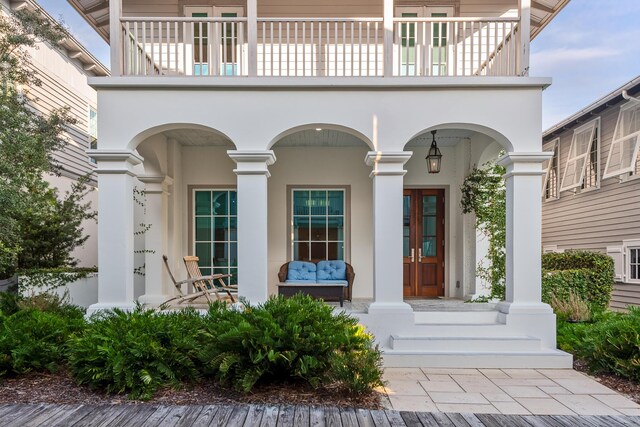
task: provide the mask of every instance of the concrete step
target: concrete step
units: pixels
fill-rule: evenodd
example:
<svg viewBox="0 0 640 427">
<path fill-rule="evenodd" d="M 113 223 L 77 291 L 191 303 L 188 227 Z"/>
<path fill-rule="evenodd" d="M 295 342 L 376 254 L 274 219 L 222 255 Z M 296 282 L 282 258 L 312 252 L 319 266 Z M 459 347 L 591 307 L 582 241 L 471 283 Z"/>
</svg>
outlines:
<svg viewBox="0 0 640 427">
<path fill-rule="evenodd" d="M 498 322 L 499 316 L 499 312 L 495 310 L 483 310 L 481 311 L 430 311 L 414 312 L 415 323 L 418 325 L 423 324 L 489 324 Z"/>
<path fill-rule="evenodd" d="M 406 335 L 428 337 L 491 337 L 512 336 L 517 335 L 512 331 L 504 323 L 475 323 L 469 324 L 453 323 L 451 324 L 418 324 L 411 333 Z"/>
<path fill-rule="evenodd" d="M 487 337 L 483 336 L 459 336 L 455 337 L 447 336 L 440 337 L 428 336 L 404 336 L 392 335 L 390 342 L 392 350 L 419 351 L 529 351 L 537 351 L 541 349 L 541 340 L 537 338 L 518 336 Z"/>
<path fill-rule="evenodd" d="M 382 348 L 384 367 L 419 367 L 442 368 L 548 368 L 568 369 L 573 367 L 572 355 L 559 350 L 547 349 L 535 351 L 421 351 L 398 350 L 387 348 Z"/>
</svg>

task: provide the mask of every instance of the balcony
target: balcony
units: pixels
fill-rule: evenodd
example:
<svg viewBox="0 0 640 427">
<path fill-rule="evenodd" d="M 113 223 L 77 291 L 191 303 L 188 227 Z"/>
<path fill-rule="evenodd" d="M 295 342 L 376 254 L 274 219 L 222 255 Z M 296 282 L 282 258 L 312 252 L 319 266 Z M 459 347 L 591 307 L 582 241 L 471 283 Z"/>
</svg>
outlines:
<svg viewBox="0 0 640 427">
<path fill-rule="evenodd" d="M 529 37 L 521 38 L 521 17 L 504 17 L 474 18 L 465 17 L 393 18 L 386 21 L 382 18 L 256 18 L 252 22 L 244 17 L 120 17 L 121 33 L 119 57 L 121 74 L 126 76 L 263 77 L 402 77 L 515 76 L 526 74 L 525 53 Z"/>
</svg>

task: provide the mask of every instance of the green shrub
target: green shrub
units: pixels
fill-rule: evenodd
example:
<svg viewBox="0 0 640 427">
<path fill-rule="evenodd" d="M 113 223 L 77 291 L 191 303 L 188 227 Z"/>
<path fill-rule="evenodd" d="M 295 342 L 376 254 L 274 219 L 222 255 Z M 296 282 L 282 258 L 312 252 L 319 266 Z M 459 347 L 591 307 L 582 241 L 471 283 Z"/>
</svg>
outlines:
<svg viewBox="0 0 640 427">
<path fill-rule="evenodd" d="M 591 310 L 588 303 L 583 299 L 573 290 L 569 290 L 569 294 L 566 300 L 560 299 L 555 294 L 551 295 L 550 304 L 556 314 L 561 315 L 571 322 L 586 322 L 591 320 Z"/>
<path fill-rule="evenodd" d="M 602 253 L 583 251 L 571 251 L 563 253 L 547 253 L 542 255 L 542 298 L 544 302 L 550 303 L 553 294 L 560 300 L 567 300 L 571 290 L 589 304 L 596 307 L 604 308 L 608 307 L 614 282 L 614 266 L 612 258 Z"/>
<path fill-rule="evenodd" d="M 587 360 L 590 369 L 596 372 L 611 372 L 640 383 L 640 308 L 630 308 L 629 314 L 615 313 L 608 316 L 605 321 L 596 323 L 591 329 L 587 331 L 584 350 L 579 355 Z"/>
<path fill-rule="evenodd" d="M 247 393 L 258 383 L 302 380 L 314 386 L 335 382 L 354 393 L 366 392 L 381 384 L 380 351 L 372 345 L 372 337 L 358 324 L 357 320 L 343 313 L 334 314 L 332 308 L 307 296 L 299 295 L 292 298 L 274 297 L 263 304 L 256 306 L 248 306 L 241 312 L 220 303 L 213 304 L 208 312 L 206 326 L 208 337 L 202 349 L 201 356 L 206 373 Z"/>
<path fill-rule="evenodd" d="M 54 372 L 65 362 L 66 356 L 68 339 L 70 335 L 81 330 L 85 324 L 83 310 L 68 306 L 53 307 L 49 306 L 46 311 L 30 308 L 21 309 L 8 316 L 2 315 L 2 323 L 0 327 L 0 375 L 13 374 L 20 374 L 35 370 L 47 370 Z"/>
<path fill-rule="evenodd" d="M 78 382 L 94 388 L 101 388 L 110 393 L 128 393 L 131 398 L 149 399 L 160 386 L 168 385 L 178 387 L 183 383 L 200 378 L 197 356 L 201 343 L 204 318 L 194 310 L 186 310 L 169 313 L 159 313 L 139 307 L 131 312 L 116 310 L 97 315 L 92 318 L 84 331 L 71 338 L 69 345 L 69 368 Z"/>
</svg>

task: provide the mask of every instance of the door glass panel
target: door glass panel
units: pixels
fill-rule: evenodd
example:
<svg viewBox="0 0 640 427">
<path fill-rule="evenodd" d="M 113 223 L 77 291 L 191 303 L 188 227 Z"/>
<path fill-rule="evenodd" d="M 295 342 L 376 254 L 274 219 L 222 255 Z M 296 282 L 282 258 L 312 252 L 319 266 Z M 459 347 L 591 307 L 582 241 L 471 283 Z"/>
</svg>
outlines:
<svg viewBox="0 0 640 427">
<path fill-rule="evenodd" d="M 422 248 L 423 256 L 430 257 L 436 257 L 437 255 L 437 244 L 436 246 L 437 241 L 436 237 L 428 237 L 423 239 L 423 246 Z"/>
<path fill-rule="evenodd" d="M 436 215 L 437 201 L 437 197 L 435 196 L 423 196 L 423 215 Z"/>
<path fill-rule="evenodd" d="M 209 75 L 208 62 L 208 52 L 209 48 L 208 43 L 208 30 L 206 22 L 195 22 L 193 25 L 193 51 L 194 75 Z M 207 13 L 192 13 L 192 17 L 197 18 L 204 18 L 208 17 Z"/>
<path fill-rule="evenodd" d="M 432 71 L 434 76 L 441 76 L 447 74 L 447 23 L 443 22 L 439 22 L 437 23 L 433 23 L 432 30 L 433 39 L 432 42 Z M 432 13 L 431 17 L 447 17 L 447 13 Z"/>
<path fill-rule="evenodd" d="M 401 64 L 402 69 L 400 71 L 402 76 L 415 75 L 416 53 L 416 24 L 410 22 L 401 24 Z M 418 13 L 402 13 L 402 18 L 417 17 Z"/>
<path fill-rule="evenodd" d="M 435 236 L 436 234 L 436 217 L 434 216 L 426 216 L 424 217 L 423 218 L 423 232 L 425 237 L 430 236 Z"/>
<path fill-rule="evenodd" d="M 423 196 L 422 203 L 423 201 L 422 236 L 422 255 L 426 257 L 433 257 L 437 256 L 437 248 L 436 244 L 437 240 L 437 196 Z"/>
<path fill-rule="evenodd" d="M 411 196 L 405 195 L 403 198 L 403 257 L 407 257 L 410 256 L 410 238 L 411 226 L 410 222 L 411 218 L 410 212 L 411 204 Z"/>
</svg>

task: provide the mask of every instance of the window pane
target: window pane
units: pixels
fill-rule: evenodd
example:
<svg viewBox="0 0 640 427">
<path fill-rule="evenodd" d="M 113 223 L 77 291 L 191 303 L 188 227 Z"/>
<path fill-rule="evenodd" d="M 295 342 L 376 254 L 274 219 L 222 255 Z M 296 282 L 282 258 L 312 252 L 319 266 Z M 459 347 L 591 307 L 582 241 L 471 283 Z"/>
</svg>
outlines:
<svg viewBox="0 0 640 427">
<path fill-rule="evenodd" d="M 237 241 L 237 219 L 236 217 L 232 217 L 230 218 L 229 219 L 230 225 L 229 236 L 229 240 L 232 241 Z"/>
<path fill-rule="evenodd" d="M 330 242 L 326 245 L 328 245 L 328 249 L 327 260 L 344 260 L 344 242 Z"/>
<path fill-rule="evenodd" d="M 228 221 L 227 217 L 214 217 L 214 239 L 212 240 L 219 241 L 225 241 L 229 240 L 228 229 Z"/>
<path fill-rule="evenodd" d="M 228 266 L 229 256 L 229 246 L 226 242 L 224 243 L 214 243 L 213 246 L 214 250 L 213 259 L 213 266 Z"/>
<path fill-rule="evenodd" d="M 309 260 L 309 243 L 307 242 L 294 242 L 294 260 L 307 261 Z"/>
<path fill-rule="evenodd" d="M 631 252 L 630 253 L 631 263 L 637 263 L 637 256 L 638 250 L 633 249 L 629 251 Z"/>
<path fill-rule="evenodd" d="M 437 256 L 436 239 L 436 237 L 429 237 L 425 239 L 423 239 L 423 256 L 433 257 Z"/>
<path fill-rule="evenodd" d="M 303 191 L 297 190 L 294 191 L 293 210 L 293 215 L 309 215 L 309 191 Z"/>
<path fill-rule="evenodd" d="M 344 215 L 344 191 L 327 191 L 328 199 L 328 215 Z"/>
<path fill-rule="evenodd" d="M 203 276 L 211 275 L 211 269 L 209 268 L 204 268 L 200 267 L 200 272 L 201 272 Z"/>
<path fill-rule="evenodd" d="M 437 200 L 437 196 L 423 196 L 423 215 L 436 215 Z"/>
<path fill-rule="evenodd" d="M 309 232 L 309 217 L 307 216 L 299 217 L 301 216 L 296 216 L 293 220 L 293 230 L 294 240 L 309 240 L 310 237 Z"/>
<path fill-rule="evenodd" d="M 326 217 L 317 217 L 311 216 L 311 228 L 310 232 L 312 241 L 323 241 L 327 240 L 326 225 L 327 227 Z"/>
<path fill-rule="evenodd" d="M 237 192 L 235 191 L 230 191 L 229 193 L 229 197 L 230 215 L 234 215 L 233 216 L 237 215 Z"/>
<path fill-rule="evenodd" d="M 342 217 L 328 217 L 328 240 L 332 241 L 339 240 L 344 240 L 344 226 Z"/>
<path fill-rule="evenodd" d="M 196 215 L 210 215 L 211 213 L 210 208 L 211 210 L 211 192 L 207 191 L 196 191 L 195 196 L 195 211 Z"/>
<path fill-rule="evenodd" d="M 211 266 L 211 243 L 196 243 L 195 248 L 195 254 L 199 259 L 198 265 L 201 267 L 206 267 Z"/>
<path fill-rule="evenodd" d="M 195 225 L 196 230 L 195 231 L 195 241 L 210 241 L 212 236 L 211 231 L 211 217 L 197 217 Z"/>
<path fill-rule="evenodd" d="M 231 268 L 230 267 L 229 272 L 232 276 L 224 281 L 229 285 L 237 285 L 238 283 L 237 279 L 238 275 L 237 272 L 237 268 Z"/>
<path fill-rule="evenodd" d="M 326 259 L 327 254 L 326 252 L 327 244 L 323 242 L 322 243 L 318 242 L 315 242 L 311 243 L 311 259 L 314 260 L 322 260 Z"/>
<path fill-rule="evenodd" d="M 435 236 L 436 234 L 436 217 L 434 216 L 426 216 L 424 217 L 423 218 L 423 236 Z"/>
<path fill-rule="evenodd" d="M 326 215 L 326 202 L 327 192 L 325 191 L 311 191 L 310 200 L 311 215 Z"/>
<path fill-rule="evenodd" d="M 212 215 L 228 215 L 228 201 L 227 203 L 228 195 L 228 191 L 213 191 L 213 196 Z"/>
<path fill-rule="evenodd" d="M 231 266 L 237 267 L 238 263 L 237 258 L 237 243 L 234 242 L 229 244 L 229 261 L 228 265 Z"/>
</svg>

